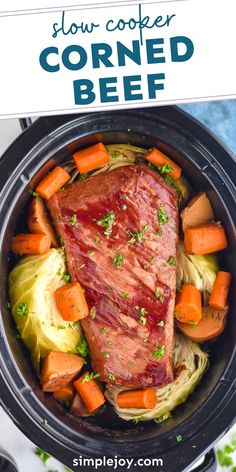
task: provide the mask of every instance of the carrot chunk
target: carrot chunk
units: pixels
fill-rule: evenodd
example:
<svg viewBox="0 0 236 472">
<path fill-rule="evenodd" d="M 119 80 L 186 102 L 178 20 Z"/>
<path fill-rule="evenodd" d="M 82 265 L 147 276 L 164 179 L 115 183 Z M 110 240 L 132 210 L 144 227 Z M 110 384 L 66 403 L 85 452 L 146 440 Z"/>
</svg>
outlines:
<svg viewBox="0 0 236 472">
<path fill-rule="evenodd" d="M 54 392 L 62 389 L 66 385 L 71 382 L 80 371 L 84 365 L 83 360 L 80 356 L 63 352 L 55 351 L 51 351 L 45 359 L 43 365 L 41 373 L 40 380 L 42 387 L 43 391 L 48 392 Z"/>
<path fill-rule="evenodd" d="M 41 197 L 36 197 L 32 199 L 30 204 L 28 213 L 28 217 L 27 221 L 29 230 L 31 233 L 40 234 L 46 234 L 50 236 L 51 240 L 51 245 L 54 247 L 58 247 L 58 244 L 56 235 L 52 225 L 50 222 L 47 212 L 46 207 Z"/>
<path fill-rule="evenodd" d="M 70 401 L 73 399 L 75 392 L 75 390 L 72 383 L 69 383 L 67 384 L 59 390 L 53 393 L 53 397 L 57 400 L 63 402 Z"/>
<path fill-rule="evenodd" d="M 229 291 L 232 278 L 231 274 L 229 272 L 219 271 L 216 278 L 209 300 L 209 305 L 214 308 L 218 309 L 222 309 L 222 310 L 226 308 Z"/>
<path fill-rule="evenodd" d="M 194 341 L 198 342 L 202 342 L 210 340 L 215 338 L 220 335 L 223 331 L 225 327 L 226 323 L 226 319 L 228 308 L 221 310 L 216 309 L 209 306 L 205 306 L 207 307 L 203 307 L 203 311 L 202 318 L 199 323 L 195 325 L 193 324 L 182 323 L 177 321 L 178 328 L 182 331 L 185 336 Z"/>
<path fill-rule="evenodd" d="M 158 167 L 162 167 L 167 164 L 171 168 L 170 171 L 164 172 L 167 174 L 171 176 L 174 180 L 178 180 L 182 172 L 182 169 L 174 162 L 167 156 L 159 150 L 155 148 L 153 148 L 151 152 L 146 155 L 145 158 L 154 165 Z"/>
<path fill-rule="evenodd" d="M 47 174 L 44 178 L 38 185 L 36 188 L 36 192 L 43 198 L 47 200 L 48 200 L 70 180 L 70 176 L 62 167 L 58 166 L 51 171 L 51 172 Z"/>
<path fill-rule="evenodd" d="M 89 312 L 88 306 L 85 298 L 84 293 L 79 283 L 80 282 L 74 282 L 65 285 L 59 288 L 55 292 L 55 298 L 56 304 L 62 316 L 65 321 L 76 321 L 84 318 L 88 316 Z"/>
<path fill-rule="evenodd" d="M 97 168 L 109 162 L 109 156 L 104 145 L 101 143 L 99 143 L 79 151 L 72 155 L 74 159 L 76 165 L 78 169 L 81 174 L 88 172 Z"/>
<path fill-rule="evenodd" d="M 199 290 L 195 286 L 191 285 L 183 285 L 181 291 L 178 295 L 176 300 L 175 311 L 175 317 L 183 323 L 197 323 L 201 320 L 202 316 L 202 309 L 201 294 Z"/>
<path fill-rule="evenodd" d="M 74 382 L 74 385 L 90 414 L 96 410 L 105 403 L 105 398 L 102 392 L 97 384 L 93 379 L 89 379 L 89 372 L 85 372 L 79 379 Z"/>
<path fill-rule="evenodd" d="M 151 409 L 155 408 L 157 401 L 157 397 L 154 389 L 150 388 L 146 388 L 148 389 L 140 390 L 133 390 L 123 391 L 118 394 L 117 399 L 117 403 L 119 408 L 138 408 Z"/>
<path fill-rule="evenodd" d="M 224 228 L 218 223 L 214 222 L 214 223 L 205 224 L 200 226 L 188 228 L 184 233 L 184 244 L 186 252 L 190 254 L 204 255 L 220 251 L 226 248 L 228 244 Z"/>
<path fill-rule="evenodd" d="M 44 234 L 19 234 L 14 236 L 12 242 L 12 251 L 17 254 L 28 255 L 40 254 L 44 254 L 48 252 L 50 248 L 51 244 L 51 239 L 48 235 Z"/>
</svg>

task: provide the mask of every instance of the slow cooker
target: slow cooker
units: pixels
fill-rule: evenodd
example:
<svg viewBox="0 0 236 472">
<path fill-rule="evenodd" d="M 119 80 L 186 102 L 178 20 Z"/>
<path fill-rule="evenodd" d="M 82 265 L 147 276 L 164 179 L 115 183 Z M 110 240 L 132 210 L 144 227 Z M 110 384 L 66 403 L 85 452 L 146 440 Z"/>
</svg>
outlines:
<svg viewBox="0 0 236 472">
<path fill-rule="evenodd" d="M 0 381 L 1 401 L 4 408 L 18 427 L 35 443 L 74 470 L 82 470 L 72 466 L 74 458 L 87 457 L 150 458 L 161 457 L 164 465 L 158 469 L 167 472 L 184 472 L 218 440 L 234 423 L 236 415 L 236 299 L 231 296 L 229 317 L 226 330 L 216 341 L 211 342 L 209 368 L 200 384 L 188 400 L 176 409 L 171 418 L 159 425 L 152 422 L 134 425 L 118 419 L 109 406 L 101 415 L 90 418 L 79 418 L 71 415 L 49 396 L 43 394 L 31 365 L 28 355 L 21 341 L 16 338 L 16 330 L 7 306 L 7 293 L 8 275 L 11 268 L 10 247 L 13 233 L 24 219 L 23 210 L 30 197 L 30 191 L 50 168 L 66 160 L 74 151 L 101 141 L 105 143 L 129 143 L 148 148 L 156 146 L 175 160 L 182 168 L 196 191 L 205 190 L 210 197 L 216 217 L 226 228 L 229 244 L 225 257 L 227 268 L 233 274 L 236 263 L 236 208 L 235 204 L 236 190 L 236 165 L 233 155 L 207 130 L 187 114 L 175 107 L 161 107 L 157 108 L 113 111 L 41 118 L 23 132 L 5 153 L 0 162 L 0 180 L 1 196 L 0 200 L 1 304 L 0 364 L 1 368 Z M 216 466 L 213 453 L 209 452 L 201 466 L 194 470 L 213 472 Z M 144 470 L 143 466 L 133 465 L 129 470 Z M 235 277 L 231 294 L 235 293 L 236 287 Z M 146 470 L 158 470 L 150 465 Z M 100 471 L 109 469 L 101 466 Z M 122 467 L 115 470 L 127 470 Z M 182 438 L 178 443 L 177 436 Z M 94 470 L 88 467 L 83 470 Z"/>
</svg>

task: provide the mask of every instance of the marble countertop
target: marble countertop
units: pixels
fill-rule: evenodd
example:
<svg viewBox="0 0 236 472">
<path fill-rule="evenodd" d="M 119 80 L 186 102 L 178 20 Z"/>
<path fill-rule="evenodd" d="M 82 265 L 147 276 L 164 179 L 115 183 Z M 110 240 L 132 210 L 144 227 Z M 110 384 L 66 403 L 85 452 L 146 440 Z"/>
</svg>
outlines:
<svg viewBox="0 0 236 472">
<path fill-rule="evenodd" d="M 14 459 L 20 472 L 44 472 L 48 471 L 59 472 L 66 472 L 65 467 L 53 458 L 48 459 L 46 468 L 35 454 L 35 445 L 21 433 L 2 409 L 0 407 L 0 447 L 8 452 Z M 182 105 L 183 109 L 194 116 L 208 127 L 236 154 L 236 100 L 231 101 L 209 102 L 194 104 Z M 2 120 L 0 123 L 0 156 L 14 139 L 20 134 L 21 130 L 18 120 Z M 229 433 L 218 443 L 216 447 L 220 447 L 229 441 L 236 432 L 236 425 Z M 231 472 L 231 469 L 223 469 L 218 466 L 218 472 L 222 472 L 227 470 Z M 232 457 L 236 467 L 236 453 Z"/>
</svg>

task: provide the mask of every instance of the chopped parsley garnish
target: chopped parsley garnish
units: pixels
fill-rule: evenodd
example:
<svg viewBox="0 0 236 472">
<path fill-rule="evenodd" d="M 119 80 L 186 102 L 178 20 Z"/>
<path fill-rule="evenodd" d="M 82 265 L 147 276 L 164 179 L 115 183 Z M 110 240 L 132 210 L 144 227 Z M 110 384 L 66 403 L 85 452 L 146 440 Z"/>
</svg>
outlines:
<svg viewBox="0 0 236 472">
<path fill-rule="evenodd" d="M 63 192 L 65 191 L 65 187 L 63 187 L 58 191 Z"/>
<path fill-rule="evenodd" d="M 114 256 L 113 261 L 113 262 L 115 266 L 117 269 L 122 265 L 124 261 L 124 256 L 120 253 L 118 253 Z"/>
<path fill-rule="evenodd" d="M 162 359 L 160 358 L 164 357 L 165 353 L 165 347 L 164 345 L 160 347 L 160 348 L 153 352 L 153 354 L 152 354 L 155 359 Z"/>
<path fill-rule="evenodd" d="M 125 211 L 127 209 L 127 205 L 126 204 L 122 204 L 121 207 L 121 209 Z"/>
<path fill-rule="evenodd" d="M 88 255 L 92 257 L 94 255 L 94 251 L 90 251 L 92 250 L 88 251 Z"/>
<path fill-rule="evenodd" d="M 130 367 L 134 368 L 136 365 L 136 361 L 131 361 L 130 363 Z"/>
<path fill-rule="evenodd" d="M 141 420 L 141 418 L 140 418 L 136 417 L 138 418 L 133 418 L 132 420 L 133 424 L 138 424 Z"/>
<path fill-rule="evenodd" d="M 175 259 L 171 256 L 167 259 L 169 260 L 167 261 L 170 266 L 174 266 L 176 263 Z"/>
<path fill-rule="evenodd" d="M 136 239 L 139 245 L 140 243 L 141 245 L 143 235 L 142 231 L 137 231 L 136 234 Z"/>
<path fill-rule="evenodd" d="M 163 320 L 162 320 L 158 322 L 157 325 L 158 326 L 162 328 L 163 328 L 165 324 Z"/>
<path fill-rule="evenodd" d="M 80 270 L 84 268 L 85 266 L 84 262 L 82 265 L 81 263 L 78 267 L 78 270 Z"/>
<path fill-rule="evenodd" d="M 161 174 L 164 174 L 170 172 L 170 173 L 174 172 L 174 169 L 167 163 L 162 166 L 158 166 L 158 169 Z"/>
<path fill-rule="evenodd" d="M 61 325 L 58 325 L 58 330 L 62 330 L 65 329 L 65 326 Z"/>
<path fill-rule="evenodd" d="M 165 181 L 173 188 L 176 190 L 179 190 L 178 186 L 175 182 L 172 176 L 167 174 L 167 175 L 164 176 Z"/>
<path fill-rule="evenodd" d="M 106 216 L 97 221 L 97 225 L 106 228 L 103 234 L 107 237 L 108 239 L 112 231 L 112 228 L 115 223 L 115 214 L 113 211 L 109 211 Z"/>
<path fill-rule="evenodd" d="M 120 294 L 123 299 L 127 299 L 129 296 L 129 294 L 125 292 L 121 292 L 121 294 Z"/>
<path fill-rule="evenodd" d="M 116 158 L 120 156 L 121 154 L 122 153 L 118 150 L 114 150 L 113 152 L 112 150 L 111 157 L 115 159 Z"/>
<path fill-rule="evenodd" d="M 229 467 L 233 465 L 233 461 L 231 457 L 227 454 L 225 454 L 224 450 L 219 449 L 218 451 L 217 449 L 217 458 L 220 466 L 223 467 Z"/>
<path fill-rule="evenodd" d="M 9 301 L 6 303 L 6 308 L 10 309 L 11 307 L 11 305 Z"/>
<path fill-rule="evenodd" d="M 126 233 L 129 237 L 130 235 L 130 238 L 128 242 L 130 244 L 134 244 L 135 242 L 135 233 L 133 233 L 128 229 L 127 229 Z"/>
<path fill-rule="evenodd" d="M 108 290 L 109 293 L 113 293 L 114 291 L 112 287 L 109 287 Z"/>
<path fill-rule="evenodd" d="M 34 197 L 38 197 L 39 195 L 37 192 L 30 190 L 31 195 Z"/>
<path fill-rule="evenodd" d="M 76 226 L 77 222 L 77 215 L 75 214 L 74 213 L 71 217 L 69 222 L 70 226 Z"/>
<path fill-rule="evenodd" d="M 164 301 L 164 296 L 160 294 L 158 290 L 156 290 L 155 293 L 156 298 L 162 302 Z"/>
<path fill-rule="evenodd" d="M 144 225 L 142 229 L 143 230 L 139 230 L 133 233 L 131 230 L 127 229 L 126 232 L 126 234 L 131 238 L 128 241 L 129 244 L 134 244 L 136 241 L 139 244 L 143 243 L 142 242 L 143 235 L 148 229 L 148 225 Z"/>
<path fill-rule="evenodd" d="M 229 454 L 232 454 L 235 450 L 236 452 L 236 435 L 234 435 L 230 443 L 225 445 L 223 449 L 221 449 L 217 450 L 217 456 L 219 464 L 222 467 L 229 467 L 233 465 L 233 461 Z M 236 472 L 236 467 L 235 467 L 230 471 L 232 472 Z"/>
<path fill-rule="evenodd" d="M 98 373 L 92 373 L 94 372 L 91 373 L 86 375 L 83 380 L 82 383 L 86 383 L 89 382 L 89 381 L 100 377 L 100 374 Z"/>
<path fill-rule="evenodd" d="M 57 272 L 57 275 L 61 276 L 62 274 L 62 268 L 60 267 Z"/>
<path fill-rule="evenodd" d="M 162 205 L 161 205 L 158 210 L 157 213 L 158 221 L 160 226 L 167 224 L 169 220 L 169 219 L 166 213 L 165 207 Z"/>
<path fill-rule="evenodd" d="M 100 238 L 95 238 L 93 241 L 95 245 L 96 243 L 96 245 L 100 243 L 101 243 L 101 239 Z"/>
<path fill-rule="evenodd" d="M 43 464 L 46 464 L 47 461 L 51 456 L 40 448 L 38 446 L 35 450 L 35 454 L 40 458 Z"/>
<path fill-rule="evenodd" d="M 158 236 L 162 236 L 163 232 L 163 230 L 162 229 L 158 229 L 156 232 L 156 233 Z"/>
<path fill-rule="evenodd" d="M 112 345 L 112 341 L 110 339 L 109 341 L 108 339 L 107 344 L 111 346 Z"/>
<path fill-rule="evenodd" d="M 112 381 L 116 380 L 115 379 L 115 377 L 113 373 L 109 373 L 108 375 L 108 379 Z"/>
<path fill-rule="evenodd" d="M 87 357 L 88 353 L 88 345 L 86 340 L 84 336 L 83 335 L 79 343 L 76 347 L 76 351 L 83 357 Z"/>
<path fill-rule="evenodd" d="M 96 308 L 94 307 L 92 307 L 90 311 L 90 315 L 93 320 L 96 316 Z"/>
<path fill-rule="evenodd" d="M 102 352 L 102 356 L 106 359 L 110 358 L 110 354 L 107 352 Z"/>
<path fill-rule="evenodd" d="M 104 334 L 105 334 L 107 330 L 106 327 L 102 327 L 100 330 L 101 333 Z"/>
<path fill-rule="evenodd" d="M 64 241 L 62 237 L 59 235 L 58 234 L 57 238 L 60 245 L 63 246 L 64 245 Z"/>
<path fill-rule="evenodd" d="M 177 442 L 181 442 L 183 440 L 182 435 L 176 435 L 176 440 Z"/>
<path fill-rule="evenodd" d="M 18 306 L 17 310 L 17 314 L 22 317 L 26 316 L 27 312 L 27 304 L 25 303 L 20 303 Z"/>
<path fill-rule="evenodd" d="M 85 180 L 89 177 L 89 173 L 87 172 L 84 173 L 80 175 L 80 180 Z"/>
<path fill-rule="evenodd" d="M 145 308 L 142 307 L 141 309 L 137 304 L 135 307 L 136 311 L 138 311 L 140 315 L 140 320 L 141 324 L 145 325 L 147 321 L 146 314 L 147 316 L 148 312 Z"/>
<path fill-rule="evenodd" d="M 66 273 L 64 273 L 63 278 L 66 282 L 70 282 L 71 278 L 70 274 Z"/>
<path fill-rule="evenodd" d="M 72 326 L 78 326 L 80 323 L 78 319 L 76 322 L 75 320 L 72 324 Z"/>
<path fill-rule="evenodd" d="M 189 321 L 188 324 L 192 326 L 196 326 L 198 323 L 194 321 Z"/>
</svg>

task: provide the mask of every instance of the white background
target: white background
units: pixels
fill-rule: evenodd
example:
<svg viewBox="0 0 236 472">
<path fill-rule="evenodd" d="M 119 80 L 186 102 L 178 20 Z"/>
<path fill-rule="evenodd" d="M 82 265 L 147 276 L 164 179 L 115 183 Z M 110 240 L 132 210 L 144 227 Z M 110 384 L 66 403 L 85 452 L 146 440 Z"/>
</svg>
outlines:
<svg viewBox="0 0 236 472">
<path fill-rule="evenodd" d="M 161 104 L 175 103 L 213 98 L 236 97 L 236 78 L 235 55 L 236 33 L 234 13 L 235 9 L 234 0 L 217 1 L 207 0 L 169 0 L 163 1 L 141 0 L 143 16 L 149 15 L 154 20 L 158 15 L 177 14 L 168 27 L 143 30 L 144 39 L 159 37 L 164 38 L 164 48 L 166 64 L 145 65 L 145 45 L 141 47 L 142 51 L 143 63 L 141 67 L 128 60 L 127 65 L 123 67 L 92 69 L 91 60 L 82 70 L 74 72 L 66 69 L 62 66 L 60 72 L 48 73 L 39 66 L 39 54 L 44 48 L 53 45 L 61 51 L 70 44 L 79 44 L 84 47 L 90 57 L 90 42 L 108 42 L 114 49 L 114 55 L 111 59 L 117 64 L 115 44 L 118 39 L 129 47 L 133 39 L 139 39 L 139 30 L 109 33 L 104 29 L 105 21 L 111 18 L 116 19 L 123 18 L 127 20 L 132 17 L 137 18 L 138 12 L 138 4 L 135 0 L 128 1 L 124 0 L 113 3 L 106 1 L 96 7 L 95 3 L 64 0 L 59 1 L 28 1 L 1 0 L 0 5 L 0 117 L 38 115 L 77 112 L 82 109 L 74 105 L 73 80 L 80 78 L 93 79 L 97 96 L 96 103 L 81 108 L 89 110 L 99 109 L 98 77 L 118 76 L 118 86 L 119 104 L 108 104 L 109 108 L 155 105 L 154 100 L 148 101 L 146 78 L 147 73 L 166 73 L 165 90 L 157 92 L 157 102 Z M 79 32 L 75 35 L 52 37 L 52 24 L 60 21 L 62 12 L 67 7 L 66 24 L 94 21 L 102 25 L 91 34 Z M 188 36 L 193 42 L 195 47 L 195 53 L 189 61 L 181 63 L 173 63 L 170 59 L 169 38 L 178 35 Z M 142 74 L 142 83 L 143 101 L 124 102 L 122 79 L 123 75 L 133 75 Z M 25 8 L 30 7 L 30 11 L 10 11 L 20 7 Z M 53 6 L 53 11 L 46 9 L 46 5 Z M 41 10 L 35 10 L 40 4 Z M 62 5 L 56 8 L 56 4 Z"/>
</svg>

